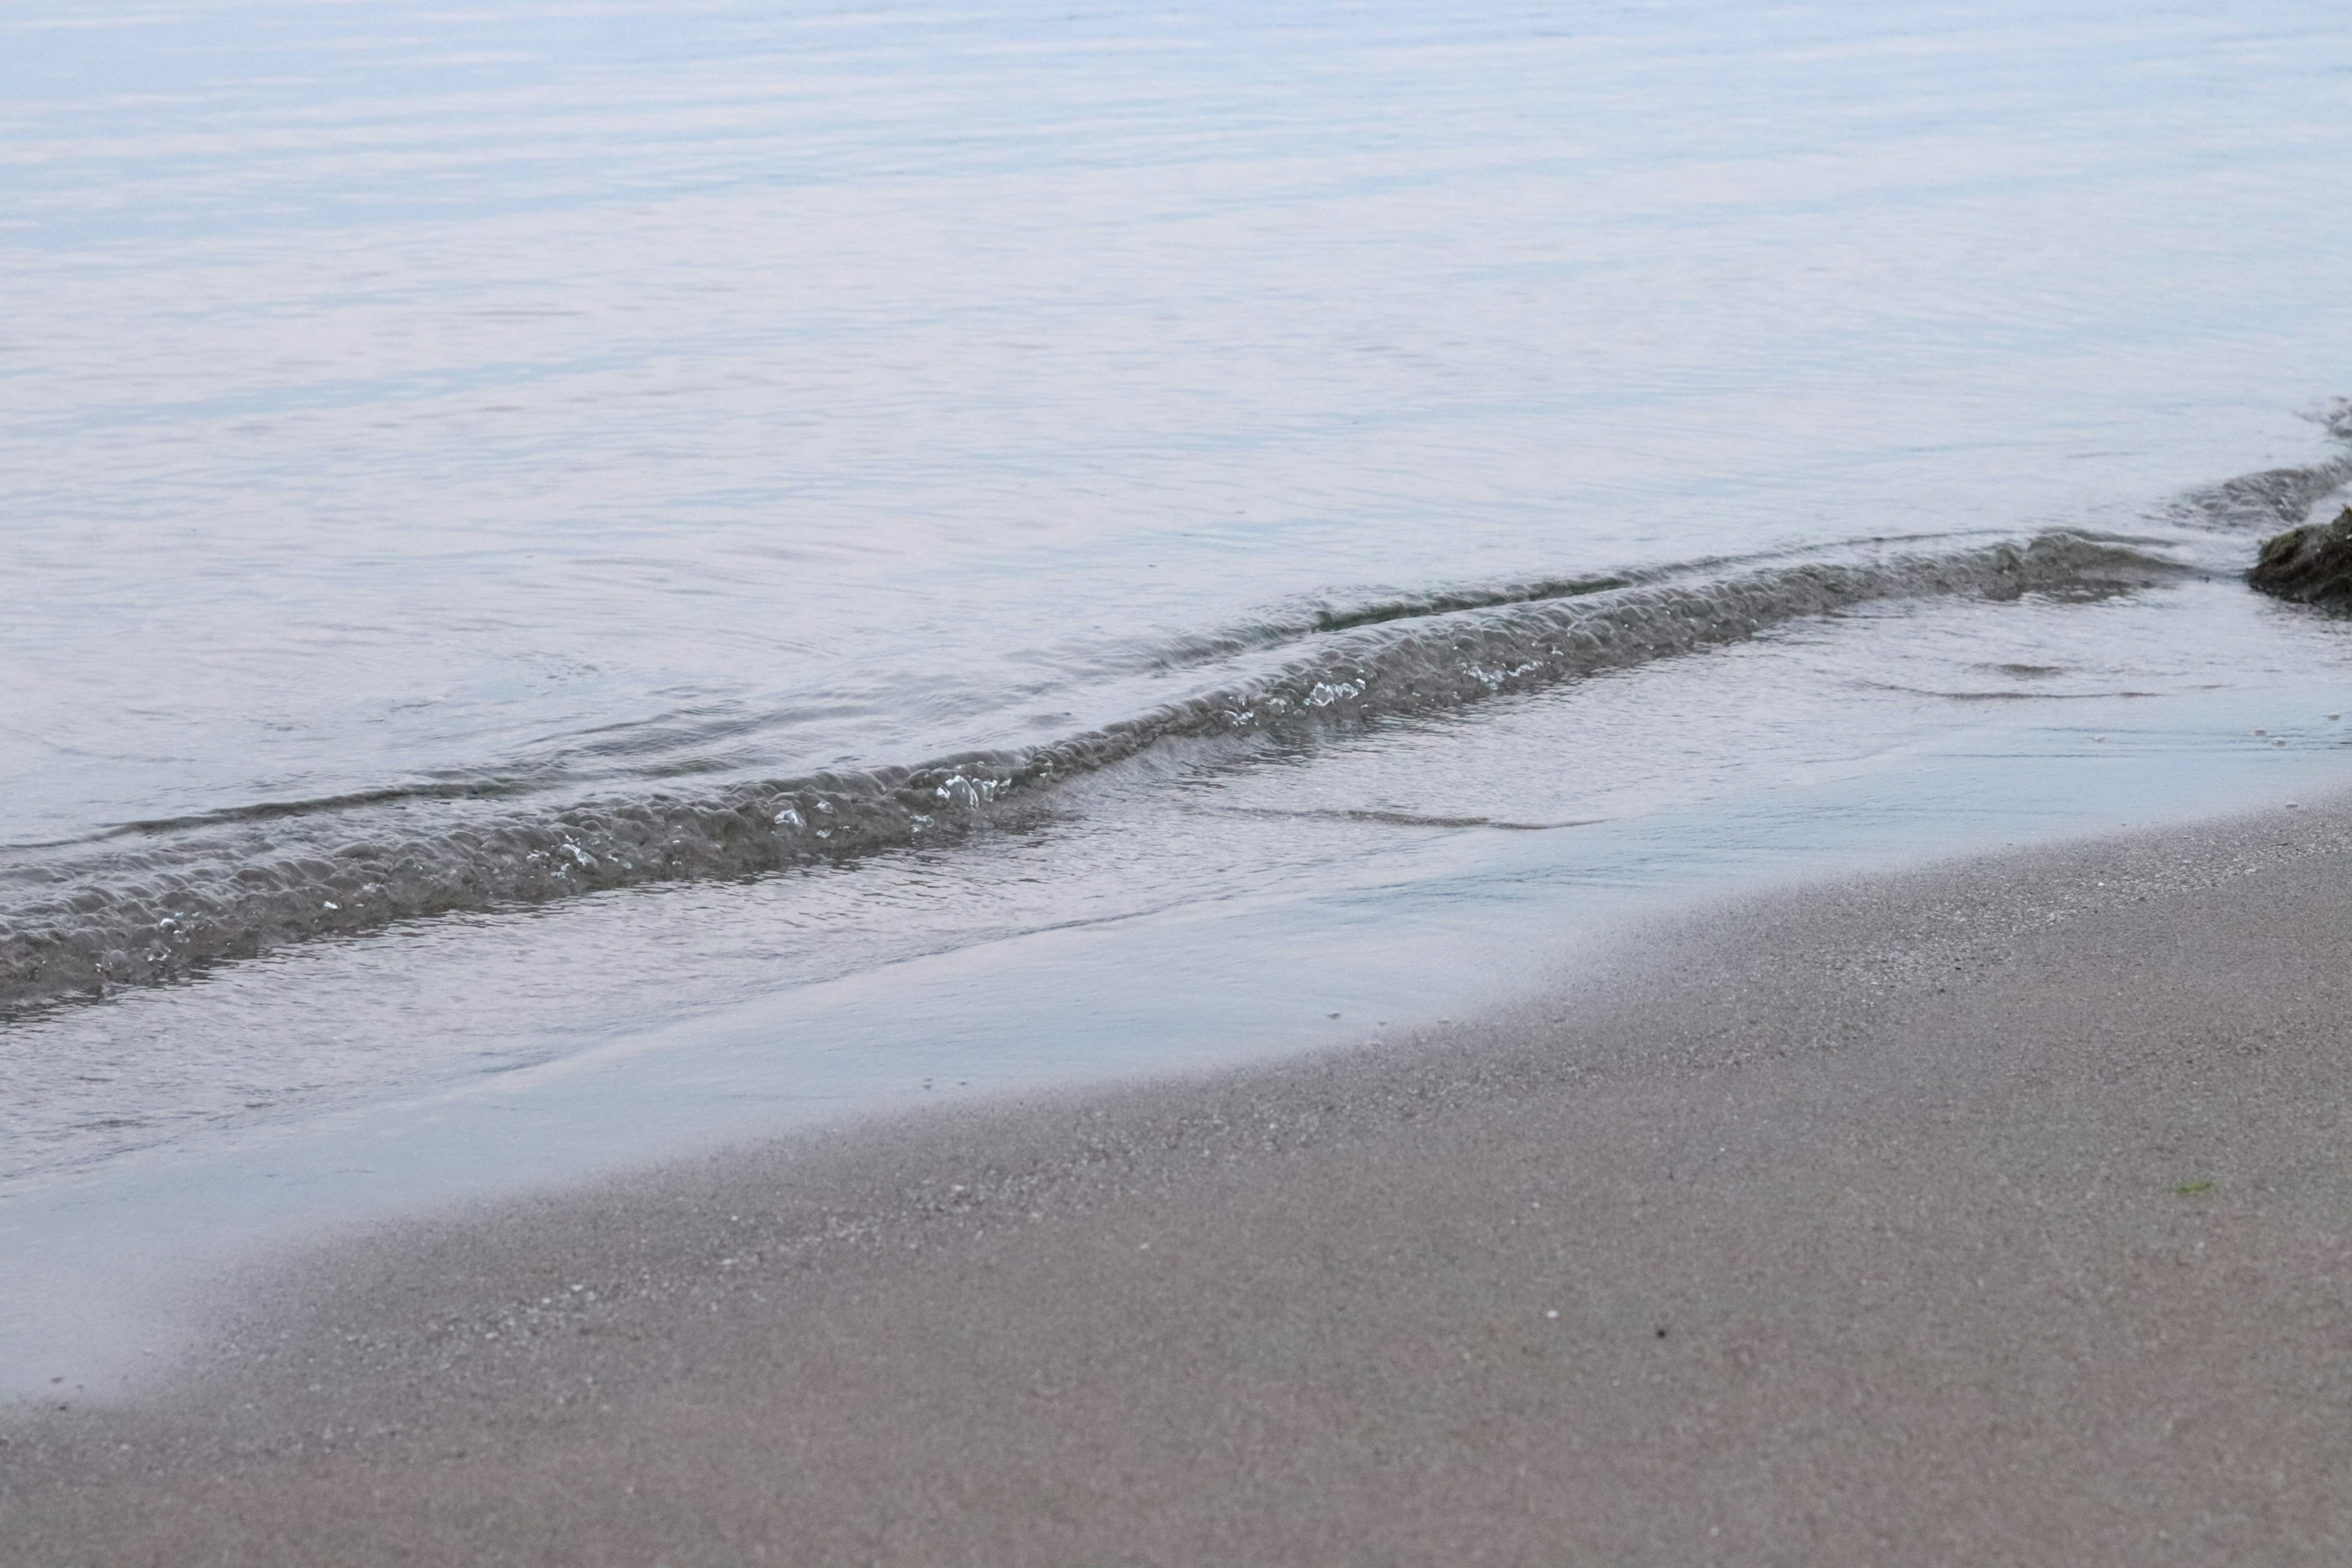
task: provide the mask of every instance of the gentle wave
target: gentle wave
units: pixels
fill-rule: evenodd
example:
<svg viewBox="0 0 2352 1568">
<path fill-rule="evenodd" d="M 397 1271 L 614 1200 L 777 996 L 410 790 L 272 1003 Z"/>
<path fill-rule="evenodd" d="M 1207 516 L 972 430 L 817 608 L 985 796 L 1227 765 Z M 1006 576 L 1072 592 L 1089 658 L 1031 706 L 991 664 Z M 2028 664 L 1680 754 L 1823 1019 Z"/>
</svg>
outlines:
<svg viewBox="0 0 2352 1568">
<path fill-rule="evenodd" d="M 68 894 L 36 893 L 0 932 L 0 1005 L 17 1005 L 164 982 L 307 939 L 361 931 L 413 918 L 530 904 L 644 882 L 735 878 L 958 836 L 1005 805 L 1175 740 L 1283 736 L 1440 710 L 1745 638 L 1774 625 L 1876 599 L 1926 595 L 2103 594 L 2151 584 L 2186 570 L 2139 541 L 2060 532 L 1990 542 L 1879 542 L 1769 557 L 1738 570 L 1724 563 L 1430 594 L 1253 635 L 1272 644 L 1270 664 L 1124 721 L 1027 749 L 966 753 L 924 763 L 729 785 L 701 795 L 654 792 L 541 810 L 519 807 L 460 826 L 398 822 L 401 808 L 427 796 L 499 792 L 386 791 L 334 802 L 276 803 L 188 821 L 136 825 L 118 831 L 141 842 L 74 866 Z M 1170 663 L 1197 661 L 1214 637 L 1169 650 Z M 291 823 L 305 841 L 269 837 L 264 825 Z"/>
<path fill-rule="evenodd" d="M 2172 520 L 2192 526 L 2236 531 L 2270 532 L 2303 523 L 2314 504 L 2352 481 L 2352 450 L 2311 467 L 2275 468 L 2244 475 L 2184 493 L 2168 510 Z M 2317 418 L 2324 427 L 2336 441 L 2352 443 L 2352 399 L 2335 404 Z"/>
</svg>

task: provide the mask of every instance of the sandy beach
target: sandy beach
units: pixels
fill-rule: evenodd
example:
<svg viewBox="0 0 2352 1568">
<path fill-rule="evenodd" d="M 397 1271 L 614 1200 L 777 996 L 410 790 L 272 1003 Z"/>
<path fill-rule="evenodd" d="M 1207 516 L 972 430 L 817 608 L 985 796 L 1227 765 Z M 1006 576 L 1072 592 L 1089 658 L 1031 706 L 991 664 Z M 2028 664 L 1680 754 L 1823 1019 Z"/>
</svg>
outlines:
<svg viewBox="0 0 2352 1568">
<path fill-rule="evenodd" d="M 992 1108 L 761 1147 L 577 1193 L 412 1226 L 279 1270 L 208 1357 L 142 1407 L 11 1411 L 0 1456 L 0 1561 L 33 1564 L 2324 1563 L 2352 1555 L 2352 1099 L 2345 1090 L 2352 809 L 2339 804 L 1814 889 L 1640 931 L 1611 974 L 1448 1034 L 1193 1080 Z"/>
<path fill-rule="evenodd" d="M 2352 205 L 2336 201 L 2352 6 L 2035 4 L 955 5 L 32 0 L 0 8 L 0 271 L 10 282 L 0 417 L 0 1568 L 1964 1568 L 2352 1564 Z"/>
</svg>

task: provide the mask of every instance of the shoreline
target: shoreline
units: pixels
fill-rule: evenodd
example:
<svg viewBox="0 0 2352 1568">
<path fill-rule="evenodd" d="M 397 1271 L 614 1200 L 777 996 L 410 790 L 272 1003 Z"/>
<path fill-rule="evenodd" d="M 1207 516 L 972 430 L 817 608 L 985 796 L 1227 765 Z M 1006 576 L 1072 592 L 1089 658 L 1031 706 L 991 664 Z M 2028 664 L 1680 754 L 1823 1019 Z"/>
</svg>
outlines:
<svg viewBox="0 0 2352 1568">
<path fill-rule="evenodd" d="M 2352 1231 L 2342 1193 L 2352 1107 L 2339 1087 L 2352 802 L 1849 879 L 1654 925 L 1604 988 L 1403 1041 L 1137 1087 L 1067 1094 L 781 1142 L 381 1233 L 280 1269 L 215 1355 L 156 1398 L 115 1409 L 0 1414 L 0 1561 L 17 1562 L 2325 1562 L 2352 1549 L 2352 1447 L 2342 1440 Z"/>
</svg>

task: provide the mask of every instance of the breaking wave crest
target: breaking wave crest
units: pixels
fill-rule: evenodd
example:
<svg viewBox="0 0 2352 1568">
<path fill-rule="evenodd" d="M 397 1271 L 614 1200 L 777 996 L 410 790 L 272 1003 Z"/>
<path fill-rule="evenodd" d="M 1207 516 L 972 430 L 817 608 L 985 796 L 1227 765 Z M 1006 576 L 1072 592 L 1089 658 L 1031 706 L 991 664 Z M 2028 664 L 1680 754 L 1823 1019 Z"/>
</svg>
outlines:
<svg viewBox="0 0 2352 1568">
<path fill-rule="evenodd" d="M 1223 662 L 1194 692 L 1122 721 L 1029 748 L 957 754 L 918 763 L 734 784 L 699 794 L 648 791 L 542 808 L 501 802 L 496 785 L 464 792 L 478 816 L 457 824 L 424 819 L 420 792 L 394 790 L 337 802 L 278 803 L 205 818 L 134 825 L 47 866 L 0 929 L 0 1006 L 16 1006 L 176 978 L 301 940 L 363 931 L 417 917 L 536 903 L 635 883 L 740 877 L 959 836 L 1008 805 L 1180 738 L 1245 743 L 1448 709 L 1746 638 L 1769 626 L 1873 600 L 1937 595 L 2099 594 L 2151 584 L 2185 570 L 2142 542 L 2059 531 L 1997 542 L 1901 541 L 1596 577 L 1449 590 L 1312 614 L 1160 649 L 1155 660 L 1169 669 Z"/>
</svg>

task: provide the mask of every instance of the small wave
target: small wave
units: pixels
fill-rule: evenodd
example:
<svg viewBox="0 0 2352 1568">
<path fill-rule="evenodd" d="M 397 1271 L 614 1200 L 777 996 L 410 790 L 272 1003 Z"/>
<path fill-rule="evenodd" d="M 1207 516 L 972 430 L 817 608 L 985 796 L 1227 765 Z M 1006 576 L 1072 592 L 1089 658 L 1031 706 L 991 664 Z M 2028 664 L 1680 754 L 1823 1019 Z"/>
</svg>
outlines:
<svg viewBox="0 0 2352 1568">
<path fill-rule="evenodd" d="M 258 802 L 224 809 L 173 817 L 140 819 L 116 825 L 95 837 L 100 838 L 148 836 L 181 830 L 322 815 L 415 801 L 446 800 L 455 801 L 499 799 L 529 793 L 533 785 L 518 780 L 487 779 L 424 783 L 311 798 Z"/>
<path fill-rule="evenodd" d="M 1030 748 L 725 786 L 701 795 L 654 792 L 433 826 L 404 816 L 426 799 L 495 799 L 498 785 L 423 786 L 125 826 L 142 841 L 116 858 L 51 869 L 72 891 L 36 892 L 0 931 L 0 1005 L 16 1005 L 184 977 L 223 961 L 415 918 L 543 902 L 637 883 L 734 878 L 957 837 L 1006 805 L 1178 739 L 1282 737 L 1445 710 L 1745 638 L 1774 625 L 1876 599 L 1928 595 L 2081 595 L 2144 586 L 2184 570 L 2135 541 L 2060 532 L 2028 539 L 1929 546 L 1916 541 L 1775 555 L 1740 571 L 1706 567 L 1439 593 L 1300 626 L 1275 642 L 1271 668 L 1235 676 L 1133 718 Z"/>
<path fill-rule="evenodd" d="M 2194 525 L 2252 531 L 2272 531 L 2303 523 L 2313 505 L 2352 480 L 2352 458 L 2310 468 L 2273 469 L 2248 475 L 2185 494 L 2174 506 L 2176 519 Z"/>
<path fill-rule="evenodd" d="M 2168 510 L 2171 520 L 2191 526 L 2244 531 L 2272 531 L 2303 523 L 2315 504 L 2352 481 L 2352 450 L 2331 460 L 2305 467 L 2275 468 L 2248 474 L 2189 491 L 2177 499 Z M 2352 399 L 2333 404 L 2318 419 L 2333 439 L 2352 444 Z"/>
</svg>

